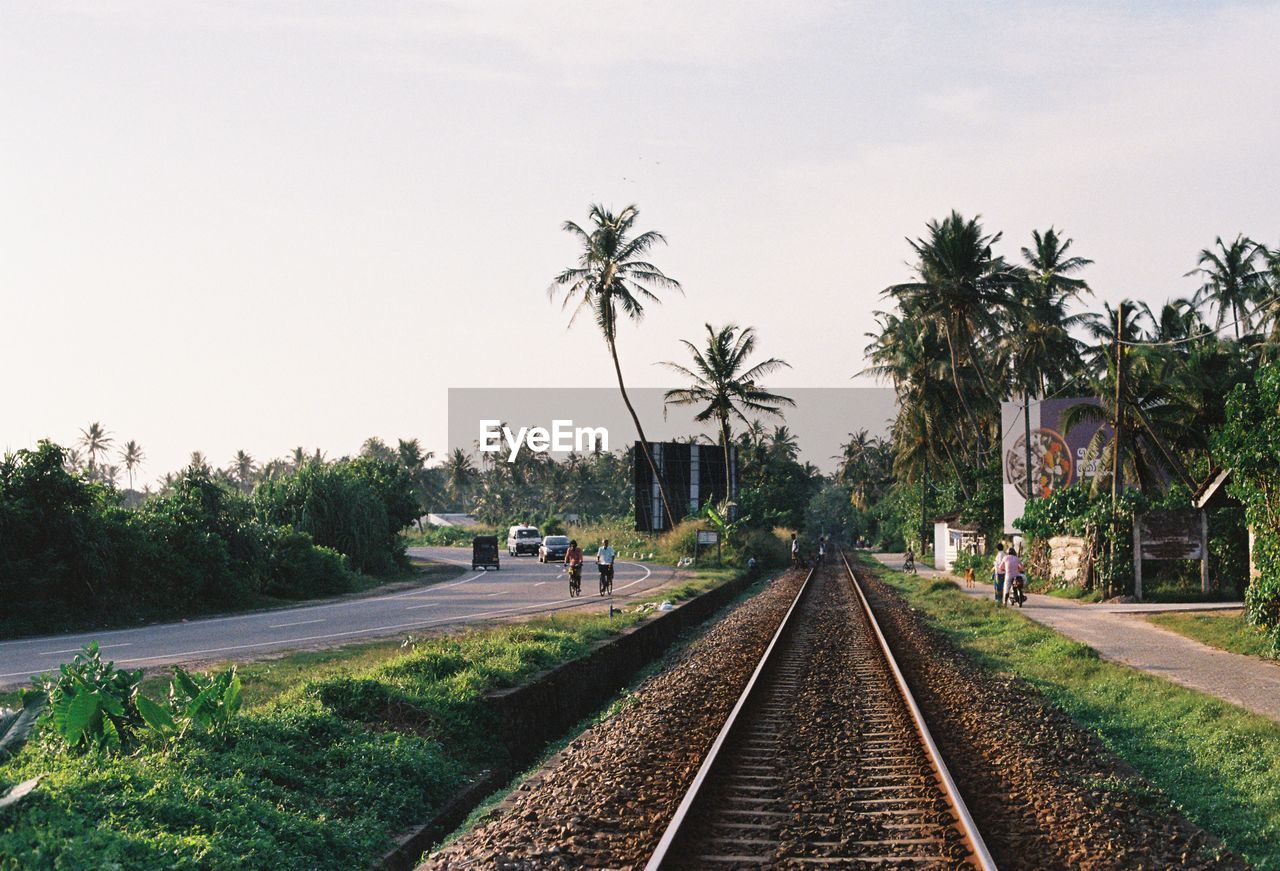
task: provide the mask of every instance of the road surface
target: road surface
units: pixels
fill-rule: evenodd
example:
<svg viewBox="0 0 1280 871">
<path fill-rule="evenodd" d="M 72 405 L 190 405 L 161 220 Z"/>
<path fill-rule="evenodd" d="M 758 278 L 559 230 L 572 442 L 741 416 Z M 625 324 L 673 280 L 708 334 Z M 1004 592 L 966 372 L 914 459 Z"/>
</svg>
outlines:
<svg viewBox="0 0 1280 871">
<path fill-rule="evenodd" d="M 449 580 L 396 593 L 281 609 L 116 630 L 95 631 L 0 642 L 0 688 L 25 685 L 32 675 L 53 669 L 72 658 L 82 645 L 97 639 L 105 657 L 121 667 L 138 668 L 193 661 L 250 659 L 261 654 L 291 649 L 329 647 L 450 624 L 485 621 L 571 607 L 578 609 L 602 609 L 607 607 L 596 593 L 596 573 L 589 557 L 583 574 L 583 597 L 570 600 L 562 564 L 539 564 L 535 558 L 501 556 L 502 570 L 471 572 L 469 548 L 409 548 L 410 555 L 458 565 L 465 572 Z M 668 566 L 651 566 L 618 560 L 613 590 L 617 597 L 631 596 L 667 582 L 675 571 Z"/>
</svg>

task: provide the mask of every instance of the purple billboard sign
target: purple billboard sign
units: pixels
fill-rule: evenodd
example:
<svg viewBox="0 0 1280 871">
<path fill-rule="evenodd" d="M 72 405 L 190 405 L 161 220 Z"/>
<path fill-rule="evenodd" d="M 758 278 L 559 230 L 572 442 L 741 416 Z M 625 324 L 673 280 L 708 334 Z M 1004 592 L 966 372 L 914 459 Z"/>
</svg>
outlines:
<svg viewBox="0 0 1280 871">
<path fill-rule="evenodd" d="M 1094 422 L 1081 422 L 1068 433 L 1062 423 L 1066 410 L 1078 404 L 1098 404 L 1094 397 L 1063 397 L 1031 402 L 1029 406 L 1031 475 L 1027 474 L 1027 426 L 1022 402 L 1002 402 L 1002 449 L 1004 528 L 1006 533 L 1016 533 L 1013 523 L 1022 515 L 1029 492 L 1036 498 L 1044 498 L 1057 489 L 1092 478 L 1096 471 L 1097 456 L 1089 456 L 1088 447 L 1095 434 L 1107 425 Z"/>
</svg>

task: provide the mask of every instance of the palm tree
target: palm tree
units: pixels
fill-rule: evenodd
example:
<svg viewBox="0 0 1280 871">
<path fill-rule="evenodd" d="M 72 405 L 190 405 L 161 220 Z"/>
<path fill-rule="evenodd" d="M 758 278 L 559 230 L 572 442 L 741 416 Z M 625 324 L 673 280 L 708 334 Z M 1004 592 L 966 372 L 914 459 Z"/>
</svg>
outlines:
<svg viewBox="0 0 1280 871">
<path fill-rule="evenodd" d="M 193 451 L 190 456 L 189 465 L 190 470 L 208 472 L 210 468 L 205 455 L 200 451 Z"/>
<path fill-rule="evenodd" d="M 1096 460 L 1098 472 L 1091 483 L 1095 493 L 1109 484 L 1114 499 L 1130 484 L 1143 491 L 1159 490 L 1163 480 L 1163 470 L 1168 468 L 1189 491 L 1196 485 L 1169 443 L 1194 424 L 1191 412 L 1182 401 L 1164 359 L 1126 337 L 1135 333 L 1138 307 L 1129 300 L 1122 300 L 1114 310 L 1115 324 L 1109 331 L 1110 352 L 1103 348 L 1093 356 L 1102 365 L 1095 369 L 1092 388 L 1098 403 L 1079 403 L 1063 411 L 1062 426 L 1067 433 L 1086 421 L 1110 425 L 1097 431 L 1086 449 L 1086 465 Z M 1101 332 L 1095 324 L 1093 332 Z"/>
<path fill-rule="evenodd" d="M 134 440 L 129 440 L 124 446 L 120 453 L 120 458 L 125 468 L 128 479 L 129 491 L 133 490 L 134 473 L 141 466 L 145 459 L 145 455 L 139 444 Z"/>
<path fill-rule="evenodd" d="M 1030 397 L 1033 392 L 1043 400 L 1050 389 L 1059 387 L 1078 369 L 1082 345 L 1069 331 L 1085 322 L 1085 315 L 1068 315 L 1066 307 L 1069 300 L 1090 291 L 1086 282 L 1070 275 L 1091 264 L 1091 259 L 1066 256 L 1073 240 L 1062 241 L 1054 227 L 1044 232 L 1033 231 L 1033 248 L 1021 248 L 1026 265 L 1025 278 L 1012 286 L 1005 330 L 1000 345 L 1012 368 L 1011 386 L 1021 394 L 1023 400 L 1025 497 L 1034 500 L 1033 473 L 1033 451 L 1030 422 Z"/>
<path fill-rule="evenodd" d="M 1248 330 L 1252 330 L 1252 313 L 1249 308 L 1262 302 L 1261 295 L 1265 290 L 1265 274 L 1256 268 L 1257 258 L 1266 254 L 1266 249 L 1239 233 L 1235 240 L 1228 245 L 1218 236 L 1215 241 L 1218 250 L 1202 249 L 1197 260 L 1198 267 L 1188 272 L 1187 276 L 1199 275 L 1204 277 L 1204 283 L 1196 295 L 1196 302 L 1209 301 L 1217 308 L 1216 326 L 1220 328 L 1230 314 L 1233 318 L 1236 339 L 1241 338 L 1241 323 Z"/>
<path fill-rule="evenodd" d="M 253 488 L 256 465 L 252 457 L 245 450 L 238 450 L 233 458 L 229 474 L 238 484 L 243 493 L 250 493 Z"/>
<path fill-rule="evenodd" d="M 908 241 L 917 255 L 916 281 L 891 286 L 884 291 L 897 299 L 904 314 L 935 321 L 940 328 L 949 353 L 951 378 L 956 395 L 975 434 L 977 455 L 985 453 L 984 434 L 969 401 L 969 391 L 961 383 L 961 358 L 966 358 L 986 399 L 993 404 L 998 401 L 984 370 L 989 364 L 978 351 L 977 342 L 982 335 L 996 333 L 998 325 L 998 315 L 1008 305 L 1008 290 L 1021 279 L 1021 271 L 992 253 L 992 248 L 1002 234 L 986 235 L 979 221 L 980 216 L 967 220 L 953 210 L 945 220 L 928 222 L 926 237 Z"/>
<path fill-rule="evenodd" d="M 460 448 L 454 448 L 444 465 L 446 489 L 453 505 L 458 508 L 462 508 L 464 497 L 476 475 L 476 469 L 470 457 Z"/>
<path fill-rule="evenodd" d="M 550 298 L 563 291 L 563 307 L 575 306 L 570 326 L 583 310 L 591 312 L 606 342 L 614 367 L 621 395 L 636 428 L 642 449 L 658 487 L 670 528 L 675 524 L 664 483 L 655 466 L 639 419 L 628 397 L 617 354 L 617 324 L 619 312 L 636 323 L 642 319 L 646 302 L 660 302 L 653 289 L 682 290 L 679 282 L 667 276 L 655 265 L 643 258 L 657 245 L 666 241 L 661 233 L 650 230 L 631 236 L 639 212 L 635 205 L 629 205 L 616 214 L 595 203 L 588 212 L 593 227 L 589 233 L 573 221 L 567 221 L 561 226 L 581 244 L 582 250 L 576 266 L 567 268 L 556 276 L 548 290 Z"/>
<path fill-rule="evenodd" d="M 434 457 L 434 452 L 423 452 L 419 439 L 415 438 L 409 440 L 399 439 L 396 451 L 400 464 L 412 472 L 420 470 Z"/>
<path fill-rule="evenodd" d="M 292 471 L 296 472 L 302 468 L 309 461 L 305 449 L 301 446 L 296 446 L 290 453 L 289 460 Z"/>
<path fill-rule="evenodd" d="M 363 443 L 360 450 L 360 456 L 368 457 L 389 462 L 395 461 L 396 457 L 396 453 L 381 439 L 377 437 L 369 437 Z"/>
<path fill-rule="evenodd" d="M 80 446 L 84 449 L 88 456 L 87 474 L 91 478 L 95 477 L 98 455 L 107 453 L 114 441 L 99 422 L 92 422 L 87 429 L 81 430 Z"/>
<path fill-rule="evenodd" d="M 745 412 L 781 416 L 782 406 L 794 406 L 794 401 L 787 397 L 769 392 L 757 380 L 790 364 L 778 358 L 770 358 L 750 366 L 747 359 L 755 349 L 756 335 L 753 327 L 740 328 L 734 324 L 728 324 L 718 330 L 708 323 L 705 348 L 700 349 L 688 340 L 681 340 L 692 356 L 692 368 L 671 361 L 662 364 L 692 382 L 688 387 L 669 390 L 663 395 L 666 405 L 703 405 L 693 419 L 703 423 L 714 420 L 719 428 L 719 442 L 724 451 L 726 496 L 730 491 L 731 473 L 731 419 L 736 417 L 749 426 L 750 421 Z"/>
</svg>

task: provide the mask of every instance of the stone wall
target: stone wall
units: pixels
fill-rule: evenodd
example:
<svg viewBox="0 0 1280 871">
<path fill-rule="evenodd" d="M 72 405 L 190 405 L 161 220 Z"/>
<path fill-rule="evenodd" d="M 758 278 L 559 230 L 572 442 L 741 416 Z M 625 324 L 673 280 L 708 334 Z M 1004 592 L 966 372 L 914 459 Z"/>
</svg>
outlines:
<svg viewBox="0 0 1280 871">
<path fill-rule="evenodd" d="M 1053 581 L 1062 583 L 1068 586 L 1084 586 L 1087 556 L 1085 538 L 1073 536 L 1055 536 L 1049 539 L 1049 576 Z"/>
</svg>

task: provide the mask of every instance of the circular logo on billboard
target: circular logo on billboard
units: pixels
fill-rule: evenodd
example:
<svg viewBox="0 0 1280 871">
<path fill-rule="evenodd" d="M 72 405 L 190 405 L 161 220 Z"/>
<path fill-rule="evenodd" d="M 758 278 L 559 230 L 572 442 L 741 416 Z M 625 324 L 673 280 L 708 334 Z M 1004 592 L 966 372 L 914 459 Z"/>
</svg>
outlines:
<svg viewBox="0 0 1280 871">
<path fill-rule="evenodd" d="M 1071 454 L 1065 439 L 1056 431 L 1046 428 L 1031 431 L 1031 461 L 1032 465 L 1031 486 L 1036 498 L 1044 498 L 1054 491 L 1071 483 L 1073 466 Z M 1025 435 L 1020 435 L 1006 454 L 1005 461 L 1006 478 L 1024 498 L 1028 497 L 1026 466 L 1027 452 Z"/>
</svg>

